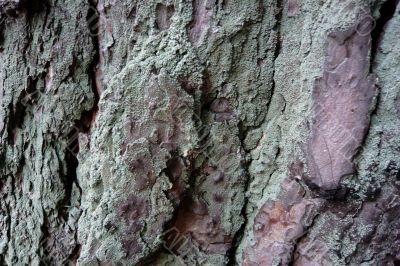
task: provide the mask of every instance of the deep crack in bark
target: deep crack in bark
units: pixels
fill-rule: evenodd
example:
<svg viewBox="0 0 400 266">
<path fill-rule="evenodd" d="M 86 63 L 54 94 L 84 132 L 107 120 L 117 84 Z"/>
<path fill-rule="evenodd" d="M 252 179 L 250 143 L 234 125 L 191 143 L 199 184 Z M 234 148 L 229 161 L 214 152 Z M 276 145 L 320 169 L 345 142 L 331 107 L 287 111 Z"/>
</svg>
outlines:
<svg viewBox="0 0 400 266">
<path fill-rule="evenodd" d="M 93 106 L 90 110 L 82 112 L 80 120 L 75 122 L 75 127 L 68 137 L 72 140 L 68 149 L 70 151 L 66 153 L 67 174 L 65 183 L 66 191 L 66 198 L 69 204 L 71 198 L 72 188 L 74 183 L 82 195 L 82 190 L 79 184 L 77 174 L 77 170 L 79 162 L 76 156 L 79 152 L 79 141 L 78 139 L 79 133 L 90 134 L 92 126 L 93 126 L 98 109 L 99 95 L 99 91 L 97 81 L 97 69 L 99 66 L 100 57 L 99 52 L 99 41 L 98 37 L 99 31 L 99 14 L 94 10 L 97 10 L 96 4 L 94 0 L 89 0 L 89 8 L 87 17 L 88 25 L 88 29 L 92 39 L 93 48 L 94 50 L 93 59 L 89 67 L 88 72 L 94 97 L 94 101 Z M 69 255 L 68 260 L 77 262 L 81 249 L 81 245 L 78 243 L 73 250 L 73 252 Z M 63 217 L 67 218 L 67 213 L 65 213 Z M 77 236 L 75 232 L 75 239 L 77 242 Z"/>
<path fill-rule="evenodd" d="M 379 19 L 377 19 L 375 23 L 375 27 L 371 33 L 372 42 L 371 47 L 371 58 L 370 71 L 372 74 L 375 61 L 376 54 L 377 54 L 382 34 L 384 34 L 385 26 L 388 21 L 393 17 L 397 6 L 400 1 L 400 0 L 388 0 L 384 2 L 379 11 L 380 15 Z"/>
<path fill-rule="evenodd" d="M 247 194 L 252 180 L 250 175 L 249 168 L 251 161 L 249 157 L 249 151 L 246 151 L 244 143 L 245 138 L 249 130 L 254 129 L 251 127 L 244 129 L 242 125 L 242 120 L 239 123 L 239 136 L 241 144 L 241 148 L 244 153 L 243 164 L 243 168 L 246 175 L 245 190 L 244 202 L 241 214 L 244 219 L 243 223 L 239 229 L 234 235 L 231 248 L 228 252 L 228 256 L 229 260 L 227 265 L 232 266 L 238 264 L 236 257 L 237 250 L 244 236 L 247 225 L 249 221 L 247 215 L 247 209 L 249 200 Z M 276 5 L 275 24 L 273 28 L 276 32 L 276 41 L 274 55 L 274 65 L 280 53 L 282 48 L 281 29 L 281 21 L 282 19 L 284 6 L 283 5 L 283 0 L 277 0 Z M 272 75 L 273 79 L 272 82 L 273 82 L 271 90 L 270 102 L 273 96 L 275 88 L 275 66 L 274 71 Z M 260 127 L 266 120 L 267 114 L 265 114 L 265 119 L 261 122 Z M 268 104 L 267 109 L 268 111 L 270 103 Z"/>
</svg>

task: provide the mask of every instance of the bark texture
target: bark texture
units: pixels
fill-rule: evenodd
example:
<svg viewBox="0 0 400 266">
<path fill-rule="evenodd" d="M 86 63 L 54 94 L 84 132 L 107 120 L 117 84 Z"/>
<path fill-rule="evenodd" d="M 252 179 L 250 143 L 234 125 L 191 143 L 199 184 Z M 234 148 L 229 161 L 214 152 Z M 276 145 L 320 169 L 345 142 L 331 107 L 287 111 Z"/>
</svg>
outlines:
<svg viewBox="0 0 400 266">
<path fill-rule="evenodd" d="M 247 1 L 235 0 L 87 0 L 0 0 L 0 265 L 398 265 L 400 261 L 400 56 L 400 6 L 397 0 L 251 0 Z"/>
</svg>

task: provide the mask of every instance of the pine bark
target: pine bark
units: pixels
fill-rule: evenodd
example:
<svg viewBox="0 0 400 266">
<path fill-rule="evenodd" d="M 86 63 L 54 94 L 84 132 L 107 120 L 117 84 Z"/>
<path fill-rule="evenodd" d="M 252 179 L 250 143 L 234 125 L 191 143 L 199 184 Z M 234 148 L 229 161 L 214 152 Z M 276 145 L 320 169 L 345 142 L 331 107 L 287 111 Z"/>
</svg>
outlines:
<svg viewBox="0 0 400 266">
<path fill-rule="evenodd" d="M 400 42 L 400 6 L 397 0 L 251 0 L 247 1 L 235 0 L 87 0 L 0 0 L 0 265 L 400 265 Z"/>
</svg>

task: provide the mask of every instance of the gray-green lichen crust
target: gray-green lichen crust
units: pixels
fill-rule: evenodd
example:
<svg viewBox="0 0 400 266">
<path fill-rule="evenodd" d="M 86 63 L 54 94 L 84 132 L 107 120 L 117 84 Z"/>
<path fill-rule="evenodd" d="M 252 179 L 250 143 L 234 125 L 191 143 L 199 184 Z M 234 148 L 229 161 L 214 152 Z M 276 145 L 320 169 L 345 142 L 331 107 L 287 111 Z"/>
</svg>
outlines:
<svg viewBox="0 0 400 266">
<path fill-rule="evenodd" d="M 398 1 L 362 0 L 327 1 L 301 0 L 148 0 L 97 0 L 83 1 L 61 0 L 0 0 L 0 265 L 245 265 L 390 265 L 400 262 L 399 186 L 400 48 L 398 41 L 400 22 Z M 398 6 L 389 19 L 378 11 L 393 9 Z"/>
<path fill-rule="evenodd" d="M 240 214 L 244 203 L 244 195 L 248 174 L 245 168 L 246 158 L 240 134 L 250 127 L 257 127 L 263 121 L 266 111 L 261 104 L 267 104 L 272 86 L 272 64 L 276 34 L 271 30 L 274 24 L 274 6 L 268 2 L 217 4 L 212 1 L 195 1 L 191 3 L 184 1 L 158 3 L 150 1 L 144 5 L 135 2 L 117 5 L 100 0 L 97 6 L 100 15 L 99 30 L 101 82 L 102 92 L 94 131 L 87 140 L 81 141 L 80 163 L 78 175 L 84 194 L 82 198 L 83 214 L 80 221 L 80 241 L 85 240 L 79 262 L 83 264 L 97 261 L 122 261 L 129 264 L 138 262 L 165 244 L 161 234 L 171 226 L 176 229 L 184 236 L 194 236 L 194 248 L 199 251 L 197 261 L 206 257 L 205 264 L 223 264 L 227 262 L 227 252 L 231 249 L 234 236 L 244 221 Z M 124 24 L 114 20 L 117 15 L 130 23 Z M 239 14 L 238 18 L 231 18 L 232 11 Z M 132 35 L 120 35 L 129 30 Z M 198 219 L 190 219 L 194 215 L 199 215 Z M 174 218 L 174 209 L 179 213 Z"/>
<path fill-rule="evenodd" d="M 76 240 L 77 224 L 80 213 L 80 190 L 71 171 L 69 144 L 69 134 L 74 131 L 75 121 L 80 119 L 82 112 L 91 108 L 94 102 L 90 79 L 88 74 L 94 51 L 86 24 L 86 17 L 89 6 L 86 2 L 72 1 L 50 1 L 46 4 L 39 2 L 24 3 L 28 6 L 18 6 L 19 10 L 11 15 L 1 13 L 2 35 L 0 46 L 0 169 L 0 265 L 37 265 L 41 263 L 64 263 L 79 245 Z"/>
</svg>

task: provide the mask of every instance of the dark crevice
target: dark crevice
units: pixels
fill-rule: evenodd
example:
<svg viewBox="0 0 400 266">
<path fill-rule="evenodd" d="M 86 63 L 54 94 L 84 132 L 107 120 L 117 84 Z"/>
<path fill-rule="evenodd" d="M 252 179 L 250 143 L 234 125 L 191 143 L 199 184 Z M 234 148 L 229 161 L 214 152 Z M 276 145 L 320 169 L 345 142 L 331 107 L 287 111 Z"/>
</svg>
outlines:
<svg viewBox="0 0 400 266">
<path fill-rule="evenodd" d="M 249 200 L 246 194 L 250 187 L 251 181 L 249 170 L 248 171 L 250 164 L 251 161 L 244 158 L 242 161 L 242 169 L 244 170 L 245 178 L 244 191 L 245 195 L 244 196 L 244 201 L 241 212 L 241 216 L 242 216 L 244 220 L 241 226 L 238 231 L 234 234 L 232 242 L 232 246 L 230 250 L 228 251 L 228 255 L 229 261 L 227 265 L 231 266 L 235 265 L 239 265 L 238 264 L 236 260 L 236 253 L 239 246 L 244 236 L 246 227 L 248 223 L 247 209 L 248 207 Z M 241 141 L 242 145 L 242 149 L 244 152 L 243 141 Z"/>
<path fill-rule="evenodd" d="M 91 78 L 92 84 L 92 89 L 95 96 L 96 104 L 97 105 L 99 98 L 99 90 L 97 82 L 96 84 L 97 71 L 100 61 L 100 41 L 98 37 L 99 35 L 99 14 L 97 10 L 97 7 L 93 0 L 89 0 L 91 7 L 88 12 L 87 18 L 90 35 L 92 39 L 92 42 L 94 50 L 94 56 L 89 68 L 90 73 L 89 74 Z"/>
<path fill-rule="evenodd" d="M 276 5 L 277 10 L 275 16 L 275 24 L 273 28 L 277 35 L 277 41 L 274 54 L 274 59 L 276 60 L 280 53 L 282 48 L 282 42 L 281 29 L 281 25 L 283 13 L 283 0 L 278 0 L 277 3 L 277 7 Z"/>
<path fill-rule="evenodd" d="M 137 5 L 133 6 L 128 14 L 127 18 L 134 21 L 136 19 L 137 11 L 137 6 L 135 6 Z"/>
<path fill-rule="evenodd" d="M 43 12 L 50 6 L 50 4 L 49 0 L 22 0 L 18 1 L 0 1 L 0 16 L 3 12 L 6 16 L 11 17 L 18 17 L 21 13 L 27 15 L 28 19 L 32 19 L 34 16 Z"/>
<path fill-rule="evenodd" d="M 277 35 L 276 40 L 276 44 L 274 54 L 274 65 L 272 77 L 273 77 L 271 91 L 270 102 L 268 103 L 267 110 L 269 110 L 269 107 L 271 103 L 272 98 L 274 94 L 276 86 L 275 76 L 276 72 L 276 64 L 275 62 L 281 52 L 282 48 L 282 42 L 283 42 L 281 34 L 281 24 L 283 13 L 283 0 L 278 0 L 276 8 L 277 8 L 277 12 L 275 16 L 275 24 L 273 28 Z"/>
<path fill-rule="evenodd" d="M 89 134 L 98 108 L 99 95 L 98 93 L 96 79 L 96 70 L 99 63 L 99 54 L 97 33 L 98 29 L 96 27 L 96 32 L 89 32 L 91 33 L 94 49 L 94 56 L 89 68 L 88 73 L 92 85 L 92 89 L 94 96 L 94 103 L 92 109 L 90 110 L 83 111 L 79 120 L 75 121 L 75 125 L 67 137 L 67 150 L 65 156 L 66 172 L 65 176 L 62 180 L 64 184 L 66 192 L 65 199 L 62 205 L 66 206 L 70 203 L 73 184 L 75 183 L 78 189 L 82 192 L 77 179 L 77 170 L 79 163 L 77 156 L 79 152 L 79 133 Z M 98 26 L 98 13 L 94 10 L 97 10 L 95 5 L 96 4 L 89 0 L 90 6 L 87 17 L 88 25 L 90 31 L 94 29 L 92 23 Z M 61 215 L 66 221 L 68 217 L 67 209 L 60 207 Z"/>
<path fill-rule="evenodd" d="M 208 119 L 209 112 L 211 104 L 215 97 L 212 92 L 213 86 L 211 78 L 209 72 L 206 70 L 204 70 L 203 75 L 203 83 L 201 89 L 201 95 L 199 100 L 195 102 L 193 119 L 195 123 L 196 131 L 198 135 L 199 139 L 199 150 L 206 151 L 208 147 L 210 138 L 210 129 Z M 194 186 L 195 178 L 196 177 L 192 177 L 193 184 Z"/>
<path fill-rule="evenodd" d="M 25 114 L 25 108 L 22 104 L 18 102 L 15 107 L 11 102 L 9 110 L 10 110 L 9 116 L 9 120 L 7 128 L 8 138 L 8 143 L 13 146 L 15 144 L 16 138 L 18 131 L 22 127 L 23 121 Z"/>
<path fill-rule="evenodd" d="M 163 171 L 168 178 L 172 185 L 171 190 L 170 188 L 166 194 L 167 198 L 171 200 L 177 208 L 180 206 L 181 200 L 187 193 L 187 188 L 185 185 L 185 180 L 182 180 L 182 177 L 187 171 L 190 175 L 193 171 L 192 162 L 185 163 L 185 159 L 179 156 L 175 156 L 171 153 L 171 158 L 167 162 L 167 168 L 163 170 Z"/>
<path fill-rule="evenodd" d="M 89 67 L 89 74 L 91 82 L 92 91 L 94 95 L 94 104 L 91 110 L 83 112 L 81 121 L 85 124 L 85 128 L 83 128 L 83 132 L 90 133 L 91 128 L 93 125 L 96 115 L 98 111 L 98 104 L 100 96 L 100 90 L 98 82 L 98 76 L 100 72 L 98 70 L 100 62 L 100 41 L 98 37 L 99 35 L 99 13 L 97 10 L 97 5 L 95 0 L 89 0 L 90 8 L 88 12 L 87 18 L 90 34 L 92 38 L 92 43 L 94 48 L 94 52 L 93 59 Z"/>
<path fill-rule="evenodd" d="M 379 11 L 380 15 L 379 19 L 376 20 L 375 27 L 371 33 L 371 37 L 372 41 L 371 46 L 371 63 L 370 65 L 371 69 L 370 73 L 374 72 L 372 71 L 375 61 L 376 55 L 378 51 L 381 40 L 384 33 L 385 27 L 385 26 L 389 20 L 393 17 L 397 6 L 400 1 L 400 0 L 386 0 L 388 1 L 384 2 Z"/>
<path fill-rule="evenodd" d="M 78 265 L 76 264 L 81 252 L 82 246 L 79 244 L 77 244 L 70 255 L 67 259 L 66 261 L 70 263 L 67 265 Z"/>
<path fill-rule="evenodd" d="M 199 117 L 202 118 L 210 109 L 211 104 L 215 97 L 215 95 L 213 95 L 213 86 L 211 78 L 209 73 L 206 69 L 203 73 L 203 84 L 201 88 L 200 111 Z M 204 123 L 207 121 L 200 121 Z"/>
<path fill-rule="evenodd" d="M 244 220 L 240 228 L 234 235 L 232 242 L 232 248 L 228 251 L 228 255 L 229 261 L 227 265 L 237 265 L 236 257 L 236 253 L 238 248 L 245 233 L 245 230 L 248 223 L 247 211 L 248 205 L 249 200 L 246 194 L 250 187 L 251 181 L 251 176 L 249 172 L 249 168 L 251 161 L 247 158 L 248 154 L 245 150 L 244 140 L 247 134 L 248 130 L 243 124 L 243 121 L 240 121 L 238 125 L 239 133 L 238 137 L 240 138 L 241 149 L 243 153 L 241 162 L 241 166 L 243 170 L 244 178 L 244 202 L 241 211 L 241 215 Z"/>
<path fill-rule="evenodd" d="M 75 183 L 81 194 L 82 192 L 79 186 L 77 178 L 77 169 L 79 162 L 76 156 L 79 151 L 78 142 L 78 132 L 75 128 L 68 136 L 69 145 L 65 154 L 64 162 L 65 168 L 65 172 L 60 173 L 61 181 L 65 190 L 65 194 L 63 199 L 59 202 L 57 204 L 58 215 L 64 223 L 67 223 L 69 218 L 69 208 L 73 203 L 71 202 L 72 196 L 73 187 L 74 183 Z M 71 257 L 74 252 L 69 256 Z M 76 234 L 75 237 L 76 240 Z"/>
<path fill-rule="evenodd" d="M 29 76 L 27 89 L 21 92 L 21 94 L 16 103 L 17 104 L 10 103 L 9 109 L 10 111 L 9 116 L 9 120 L 7 125 L 8 141 L 9 145 L 14 145 L 16 138 L 18 130 L 22 128 L 23 123 L 26 113 L 27 104 L 32 104 L 34 100 L 32 96 L 36 90 L 38 79 L 33 79 Z"/>
<path fill-rule="evenodd" d="M 193 199 L 192 195 L 196 195 L 195 188 L 195 180 L 197 175 L 199 174 L 194 167 L 194 158 L 191 157 L 185 160 L 181 157 L 172 157 L 167 163 L 167 168 L 163 171 L 168 177 L 173 186 L 167 193 L 166 191 L 166 197 L 173 203 L 175 207 L 173 212 L 172 217 L 169 221 L 164 224 L 164 228 L 163 232 L 173 228 L 179 218 L 179 215 L 182 215 L 182 209 L 185 209 Z M 183 159 L 184 169 L 181 171 L 185 171 L 188 177 L 187 185 L 186 187 L 181 180 L 178 179 L 182 176 L 175 176 L 174 172 L 176 171 L 177 161 L 179 158 Z M 167 235 L 163 235 L 163 241 L 168 242 Z M 174 190 L 179 192 L 178 195 L 173 195 Z"/>
<path fill-rule="evenodd" d="M 0 1 L 0 16 L 2 15 L 10 17 L 14 15 L 15 15 L 16 11 L 18 8 L 19 3 L 18 2 L 10 1 L 6 1 L 2 0 L 4 1 Z"/>
<path fill-rule="evenodd" d="M 247 210 L 249 200 L 246 194 L 250 187 L 251 181 L 251 176 L 248 169 L 251 162 L 252 161 L 247 158 L 247 154 L 245 149 L 244 142 L 247 132 L 252 128 L 245 128 L 242 121 L 240 121 L 238 126 L 239 128 L 239 138 L 241 142 L 241 148 L 244 153 L 245 151 L 242 162 L 242 167 L 246 176 L 245 181 L 245 192 L 245 198 L 241 213 L 241 214 L 244 219 L 243 223 L 239 229 L 235 234 L 233 239 L 232 246 L 228 253 L 229 261 L 227 265 L 237 265 L 236 256 L 237 250 L 244 236 L 246 227 L 248 223 Z M 275 20 L 275 24 L 273 28 L 277 35 L 277 40 L 275 49 L 274 54 L 274 61 L 276 60 L 281 52 L 282 47 L 281 28 L 281 24 L 283 13 L 283 0 L 278 0 L 276 7 Z M 274 68 L 273 79 L 271 91 L 271 99 L 274 92 L 275 86 L 275 66 Z"/>
<path fill-rule="evenodd" d="M 46 26 L 48 21 L 49 15 L 51 10 L 50 5 L 51 4 L 47 3 L 44 5 L 45 13 L 43 21 L 43 25 L 42 29 L 43 31 L 46 30 Z"/>
<path fill-rule="evenodd" d="M 0 15 L 0 52 L 1 54 L 4 50 L 3 43 L 4 45 L 5 38 L 5 34 L 4 34 L 7 21 L 6 23 L 5 18 L 2 18 Z"/>
<path fill-rule="evenodd" d="M 58 207 L 60 218 L 61 216 L 64 221 L 68 221 L 68 215 L 69 217 L 67 205 L 68 206 L 72 205 L 71 204 L 71 197 L 73 188 L 73 184 L 76 183 L 77 185 L 77 175 L 76 170 L 79 164 L 74 151 L 70 150 L 66 153 L 65 157 L 66 171 L 65 175 L 60 174 L 65 190 L 65 195 L 63 201 L 60 202 Z M 77 139 L 73 141 L 76 149 L 78 140 Z"/>
<path fill-rule="evenodd" d="M 268 114 L 272 100 L 273 96 L 275 92 L 276 84 L 275 78 L 276 72 L 276 61 L 282 49 L 282 42 L 283 42 L 281 34 L 281 24 L 283 13 L 284 4 L 283 6 L 283 0 L 278 0 L 277 3 L 276 8 L 277 10 L 275 16 L 275 24 L 273 28 L 273 29 L 276 33 L 276 41 L 274 53 L 274 64 L 273 62 L 274 68 L 273 66 L 272 82 L 271 91 L 268 104 L 267 105 L 267 114 L 265 114 L 264 123 Z"/>
<path fill-rule="evenodd" d="M 41 225 L 42 237 L 39 248 L 41 248 L 43 252 L 43 253 L 40 259 L 41 262 L 40 265 L 48 265 L 51 263 L 51 259 L 50 255 L 51 251 L 49 248 L 53 246 L 51 242 L 51 234 L 49 230 L 49 222 L 45 210 L 43 210 L 44 215 L 43 216 L 43 224 Z"/>
<path fill-rule="evenodd" d="M 88 26 L 92 39 L 94 50 L 93 60 L 90 65 L 88 70 L 88 74 L 91 84 L 92 90 L 94 97 L 94 102 L 93 107 L 89 110 L 84 110 L 81 114 L 80 119 L 75 121 L 75 125 L 71 131 L 68 135 L 68 150 L 66 158 L 67 163 L 68 167 L 68 171 L 72 171 L 67 176 L 74 175 L 76 181 L 76 169 L 78 165 L 78 161 L 75 156 L 79 153 L 79 145 L 78 138 L 80 133 L 89 134 L 93 125 L 98 109 L 99 94 L 96 79 L 97 72 L 97 68 L 99 64 L 99 41 L 97 36 L 98 34 L 98 15 L 96 5 L 93 1 L 89 1 L 90 7 L 87 16 Z M 74 63 L 69 67 L 71 72 L 74 67 Z"/>
<path fill-rule="evenodd" d="M 41 13 L 45 11 L 49 8 L 50 4 L 49 0 L 22 0 L 24 1 L 20 1 L 18 8 L 26 10 L 28 14 L 37 14 Z"/>
<path fill-rule="evenodd" d="M 94 52 L 92 61 L 89 66 L 87 73 L 89 77 L 94 97 L 94 102 L 92 108 L 89 110 L 84 110 L 81 114 L 80 119 L 75 121 L 75 124 L 71 131 L 67 136 L 67 149 L 65 155 L 65 159 L 66 171 L 65 175 L 61 175 L 65 190 L 65 195 L 64 199 L 60 204 L 60 216 L 67 222 L 69 215 L 67 206 L 71 205 L 71 199 L 74 183 L 81 194 L 82 194 L 82 190 L 78 183 L 77 170 L 79 163 L 77 156 L 79 152 L 79 134 L 90 134 L 98 110 L 99 90 L 97 83 L 97 70 L 99 63 L 99 48 L 98 31 L 99 15 L 97 11 L 95 1 L 89 1 L 90 8 L 88 10 L 87 18 L 88 28 L 92 39 Z M 78 242 L 69 256 L 67 261 L 75 261 L 79 258 L 81 246 Z M 69 69 L 69 76 L 73 77 L 75 68 L 76 61 L 75 58 Z"/>
<path fill-rule="evenodd" d="M 49 0 L 22 0 L 17 4 L 15 8 L 9 11 L 11 16 L 17 17 L 21 14 L 25 14 L 29 22 L 30 21 L 31 22 L 34 17 L 43 13 L 47 16 L 49 9 L 50 11 L 51 4 Z"/>
</svg>

